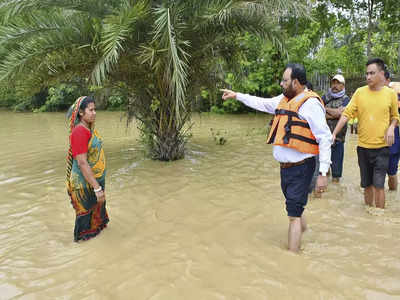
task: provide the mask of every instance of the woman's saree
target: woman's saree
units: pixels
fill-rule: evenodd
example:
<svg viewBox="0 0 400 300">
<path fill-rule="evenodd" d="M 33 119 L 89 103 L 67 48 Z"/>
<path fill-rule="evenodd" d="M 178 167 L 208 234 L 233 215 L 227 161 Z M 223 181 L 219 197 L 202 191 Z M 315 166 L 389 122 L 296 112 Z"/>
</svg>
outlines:
<svg viewBox="0 0 400 300">
<path fill-rule="evenodd" d="M 106 203 L 98 203 L 93 189 L 86 180 L 81 172 L 76 159 L 71 157 L 69 159 L 71 167 L 69 177 L 67 177 L 67 187 L 68 193 L 71 199 L 71 203 L 76 213 L 76 217 L 74 233 L 74 240 L 76 241 L 89 239 L 97 235 L 102 229 L 106 227 L 109 220 L 106 208 Z M 97 181 L 105 191 L 105 185 L 106 165 L 102 139 L 96 130 L 92 130 L 90 139 L 88 145 L 87 159 Z"/>
</svg>

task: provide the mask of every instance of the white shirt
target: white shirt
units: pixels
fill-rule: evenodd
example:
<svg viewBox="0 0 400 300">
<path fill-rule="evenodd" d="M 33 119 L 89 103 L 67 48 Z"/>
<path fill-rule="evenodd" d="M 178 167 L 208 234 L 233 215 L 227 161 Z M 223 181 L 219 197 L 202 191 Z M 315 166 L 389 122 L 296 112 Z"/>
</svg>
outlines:
<svg viewBox="0 0 400 300">
<path fill-rule="evenodd" d="M 328 171 L 331 163 L 331 145 L 332 135 L 325 119 L 325 110 L 323 106 L 317 98 L 310 98 L 300 106 L 298 113 L 300 118 L 307 121 L 313 134 L 314 135 L 319 146 L 319 160 L 320 164 L 319 171 L 325 173 Z M 260 111 L 266 112 L 271 114 L 275 114 L 275 110 L 283 97 L 283 94 L 272 98 L 264 98 L 253 96 L 246 94 L 236 93 L 236 99 L 240 101 L 245 105 Z M 291 148 L 275 145 L 273 147 L 273 155 L 276 160 L 280 162 L 297 162 L 316 155 L 305 153 L 303 153 Z M 296 97 L 302 97 L 302 94 L 301 94 Z"/>
</svg>

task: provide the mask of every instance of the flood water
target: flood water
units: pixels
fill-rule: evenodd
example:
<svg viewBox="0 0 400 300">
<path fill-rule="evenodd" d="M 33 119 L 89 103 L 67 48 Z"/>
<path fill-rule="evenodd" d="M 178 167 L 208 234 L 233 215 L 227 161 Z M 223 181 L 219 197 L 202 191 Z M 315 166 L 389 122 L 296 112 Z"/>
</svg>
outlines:
<svg viewBox="0 0 400 300">
<path fill-rule="evenodd" d="M 64 113 L 21 114 L 0 111 L 0 299 L 133 299 L 137 300 L 258 299 L 353 299 L 386 300 L 400 299 L 400 192 L 387 192 L 387 207 L 383 216 L 367 213 L 364 205 L 355 150 L 357 137 L 349 134 L 346 145 L 343 181 L 338 184 L 329 183 L 328 190 L 320 199 L 310 198 L 305 212 L 310 228 L 304 235 L 301 254 L 297 255 L 286 251 L 288 221 L 284 207 L 284 199 L 280 189 L 279 168 L 272 156 L 272 147 L 265 144 L 265 126 L 267 119 L 265 114 L 232 116 L 194 115 L 193 135 L 185 159 L 172 163 L 153 161 L 146 158 L 138 140 L 139 134 L 134 124 L 127 130 L 119 112 L 98 112 L 96 127 L 104 138 L 107 161 L 107 205 L 110 218 L 109 226 L 98 236 L 88 242 L 73 243 L 74 212 L 65 189 L 65 159 L 67 148 L 67 128 Z M 218 145 L 213 136 L 226 138 L 225 145 Z"/>
</svg>

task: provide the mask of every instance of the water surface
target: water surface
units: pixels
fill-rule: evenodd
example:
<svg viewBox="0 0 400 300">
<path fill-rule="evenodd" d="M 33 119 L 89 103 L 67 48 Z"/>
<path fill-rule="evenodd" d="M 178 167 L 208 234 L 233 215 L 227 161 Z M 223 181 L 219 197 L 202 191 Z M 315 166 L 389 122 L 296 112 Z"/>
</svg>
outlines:
<svg viewBox="0 0 400 300">
<path fill-rule="evenodd" d="M 340 184 L 331 184 L 321 199 L 310 199 L 306 211 L 309 227 L 303 238 L 302 253 L 296 256 L 286 250 L 288 221 L 284 208 L 284 199 L 280 189 L 278 164 L 273 160 L 271 146 L 265 144 L 266 115 L 217 116 L 213 115 L 194 116 L 193 136 L 185 159 L 170 163 L 149 160 L 144 156 L 135 124 L 127 130 L 119 112 L 99 112 L 96 127 L 104 138 L 108 168 L 106 196 L 110 219 L 109 227 L 93 240 L 81 243 L 73 243 L 74 213 L 65 190 L 65 159 L 67 148 L 67 128 L 64 114 L 55 113 L 27 114 L 0 112 L 0 299 L 149 299 L 153 300 L 206 299 L 351 299 L 386 300 L 400 299 L 400 263 L 399 259 L 400 209 L 398 192 L 387 192 L 387 208 L 383 217 L 367 213 L 364 207 L 355 150 L 357 137 L 349 134 L 345 149 L 344 177 Z M 218 145 L 213 137 L 227 139 L 227 144 Z"/>
</svg>

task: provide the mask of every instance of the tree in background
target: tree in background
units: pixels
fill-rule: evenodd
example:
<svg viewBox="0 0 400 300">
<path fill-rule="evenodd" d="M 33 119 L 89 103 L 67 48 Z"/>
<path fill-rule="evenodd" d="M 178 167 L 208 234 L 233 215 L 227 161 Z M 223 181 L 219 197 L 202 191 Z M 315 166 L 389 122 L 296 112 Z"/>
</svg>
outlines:
<svg viewBox="0 0 400 300">
<path fill-rule="evenodd" d="M 321 74 L 327 78 L 338 72 L 342 72 L 346 78 L 355 78 L 357 84 L 363 84 L 365 64 L 369 57 L 378 56 L 383 58 L 392 72 L 398 72 L 400 59 L 400 20 L 400 1 L 392 0 L 318 0 L 313 3 L 312 19 L 302 18 L 291 18 L 282 20 L 282 26 L 287 34 L 286 43 L 290 60 L 302 62 L 310 75 Z"/>
<path fill-rule="evenodd" d="M 390 63 L 392 70 L 398 73 L 400 72 L 400 12 L 400 1 L 396 0 L 385 0 L 384 5 L 383 12 L 381 17 L 385 23 L 384 31 L 387 37 L 387 33 L 391 33 L 390 42 L 390 49 L 393 50 L 397 48 L 397 55 L 391 54 L 390 55 L 392 59 Z"/>
<path fill-rule="evenodd" d="M 305 8 L 299 1 L 287 0 L 242 1 L 220 0 L 208 1 L 186 0 L 164 1 L 138 0 L 2 0 L 0 4 L 0 14 L 3 18 L 3 25 L 0 29 L 0 43 L 6 50 L 0 57 L 0 79 L 16 82 L 29 91 L 77 76 L 87 80 L 88 84 L 100 84 L 113 86 L 116 82 L 124 82 L 129 90 L 129 114 L 139 119 L 151 157 L 162 160 L 173 160 L 183 157 L 187 136 L 186 131 L 190 114 L 190 103 L 195 94 L 199 94 L 202 86 L 214 86 L 221 76 L 219 65 L 224 61 L 227 66 L 236 64 L 235 60 L 241 48 L 235 48 L 234 37 L 238 33 L 247 31 L 273 41 L 279 40 L 279 32 L 276 26 L 278 18 L 290 14 L 305 14 Z"/>
</svg>

